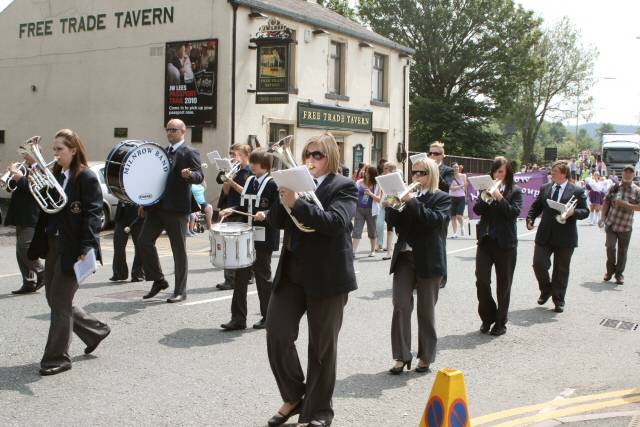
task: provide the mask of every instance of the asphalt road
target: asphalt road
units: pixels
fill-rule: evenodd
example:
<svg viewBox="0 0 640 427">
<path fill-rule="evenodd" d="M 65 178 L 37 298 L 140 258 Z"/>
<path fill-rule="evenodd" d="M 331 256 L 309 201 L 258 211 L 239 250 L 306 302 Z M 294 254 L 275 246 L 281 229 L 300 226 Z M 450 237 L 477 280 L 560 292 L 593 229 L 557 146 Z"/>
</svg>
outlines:
<svg viewBox="0 0 640 427">
<path fill-rule="evenodd" d="M 112 244 L 109 234 L 102 239 L 106 263 L 77 293 L 75 302 L 110 325 L 113 333 L 92 356 L 84 356 L 82 342 L 74 337 L 71 348 L 74 369 L 61 375 L 40 378 L 38 369 L 48 330 L 49 312 L 43 293 L 15 297 L 9 293 L 20 286 L 11 229 L 0 229 L 0 425 L 128 426 L 203 425 L 263 426 L 281 402 L 267 359 L 264 331 L 221 332 L 219 325 L 229 320 L 231 291 L 215 291 L 215 284 L 223 280 L 222 272 L 209 264 L 207 235 L 188 239 L 189 259 L 188 301 L 184 304 L 170 306 L 163 298 L 141 301 L 151 283 L 110 283 Z M 600 325 L 604 318 L 640 323 L 639 251 L 637 235 L 632 238 L 624 287 L 600 282 L 604 272 L 604 234 L 596 227 L 580 226 L 580 245 L 574 255 L 564 314 L 553 313 L 551 302 L 542 308 L 536 304 L 538 292 L 532 269 L 533 235 L 520 224 L 521 237 L 507 334 L 497 338 L 479 334 L 474 280 L 475 242 L 470 238 L 448 240 L 449 283 L 441 293 L 437 308 L 438 354 L 431 374 L 408 373 L 391 377 L 386 370 L 393 364 L 390 347 L 391 277 L 381 255 L 368 259 L 363 241 L 357 262 L 359 289 L 350 295 L 340 339 L 337 382 L 334 397 L 336 426 L 417 426 L 438 368 L 450 367 L 464 371 L 471 417 L 526 405 L 640 386 L 640 330 L 626 331 Z M 628 411 L 628 416 L 602 421 L 573 420 L 573 425 L 627 425 L 639 405 L 629 404 L 609 410 Z M 172 285 L 173 262 L 166 238 L 159 239 L 162 266 Z M 259 320 L 255 286 L 250 287 L 248 324 Z M 303 321 L 298 346 L 302 360 L 306 364 L 306 328 Z M 414 329 L 414 352 L 418 344 Z M 556 425 L 561 421 L 548 421 L 546 425 Z"/>
</svg>

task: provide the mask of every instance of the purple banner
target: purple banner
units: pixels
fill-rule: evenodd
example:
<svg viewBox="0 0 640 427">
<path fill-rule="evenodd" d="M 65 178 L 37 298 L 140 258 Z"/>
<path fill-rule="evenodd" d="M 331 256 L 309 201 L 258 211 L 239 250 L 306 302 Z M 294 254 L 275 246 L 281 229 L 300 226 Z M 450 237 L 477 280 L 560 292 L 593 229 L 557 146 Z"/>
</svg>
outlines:
<svg viewBox="0 0 640 427">
<path fill-rule="evenodd" d="M 520 213 L 519 218 L 526 218 L 528 211 L 538 195 L 540 187 L 547 183 L 547 172 L 531 172 L 529 173 L 516 173 L 514 176 L 515 183 L 522 189 L 523 195 L 523 205 Z M 468 181 L 467 197 L 468 213 L 469 219 L 478 219 L 481 217 L 473 212 L 473 207 L 481 192 L 474 188 L 470 181 Z M 467 174 L 468 177 L 473 176 L 482 175 L 480 174 Z"/>
</svg>

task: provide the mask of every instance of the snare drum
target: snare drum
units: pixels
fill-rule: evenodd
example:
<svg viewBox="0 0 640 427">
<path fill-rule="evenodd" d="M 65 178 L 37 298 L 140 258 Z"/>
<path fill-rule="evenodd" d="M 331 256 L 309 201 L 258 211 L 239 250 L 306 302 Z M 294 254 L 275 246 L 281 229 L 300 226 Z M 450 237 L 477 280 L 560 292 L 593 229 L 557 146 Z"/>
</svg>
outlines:
<svg viewBox="0 0 640 427">
<path fill-rule="evenodd" d="M 143 206 L 149 206 L 158 202 L 164 193 L 166 182 L 170 172 L 170 164 L 169 159 L 164 149 L 154 142 L 144 141 L 128 140 L 120 143 L 113 148 L 108 155 L 104 169 L 106 184 L 110 191 L 120 200 L 127 203 L 132 203 Z"/>
<path fill-rule="evenodd" d="M 211 263 L 216 267 L 227 269 L 237 269 L 252 266 L 255 260 L 255 254 L 253 232 L 252 228 L 249 224 L 243 223 L 230 222 L 228 223 L 220 223 L 213 225 L 210 234 L 210 241 L 211 245 L 210 256 Z"/>
</svg>

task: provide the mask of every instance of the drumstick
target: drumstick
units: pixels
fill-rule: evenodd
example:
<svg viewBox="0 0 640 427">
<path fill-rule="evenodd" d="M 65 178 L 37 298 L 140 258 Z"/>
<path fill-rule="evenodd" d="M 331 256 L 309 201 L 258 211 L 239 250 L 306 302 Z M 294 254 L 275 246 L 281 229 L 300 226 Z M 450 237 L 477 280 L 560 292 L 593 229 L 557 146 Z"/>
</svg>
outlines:
<svg viewBox="0 0 640 427">
<path fill-rule="evenodd" d="M 256 216 L 248 213 L 247 213 L 231 209 L 231 213 L 232 212 L 236 214 L 243 215 L 248 217 L 251 216 L 251 217 Z"/>
</svg>

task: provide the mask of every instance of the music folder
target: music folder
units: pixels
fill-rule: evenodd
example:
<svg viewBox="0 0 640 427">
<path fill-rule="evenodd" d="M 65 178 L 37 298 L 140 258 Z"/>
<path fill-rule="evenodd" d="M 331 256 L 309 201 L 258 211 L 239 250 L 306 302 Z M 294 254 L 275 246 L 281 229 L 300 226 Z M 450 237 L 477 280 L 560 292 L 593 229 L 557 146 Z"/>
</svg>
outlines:
<svg viewBox="0 0 640 427">
<path fill-rule="evenodd" d="M 308 192 L 314 192 L 316 188 L 314 180 L 307 167 L 303 165 L 293 168 L 276 171 L 272 172 L 271 174 L 279 189 L 280 188 L 285 188 L 297 193 Z"/>
<path fill-rule="evenodd" d="M 74 264 L 74 270 L 75 274 L 78 284 L 82 284 L 90 275 L 94 274 L 97 270 L 97 262 L 95 252 L 93 248 L 85 255 L 85 259 L 78 261 Z"/>
<path fill-rule="evenodd" d="M 383 193 L 387 195 L 393 195 L 397 196 L 405 193 L 408 187 L 402 179 L 402 175 L 398 172 L 388 174 L 384 175 L 380 175 L 375 178 Z"/>
<path fill-rule="evenodd" d="M 559 212 L 559 213 L 563 213 L 567 210 L 565 204 L 560 203 L 551 199 L 547 199 L 547 203 L 550 208 L 555 210 Z"/>
</svg>

